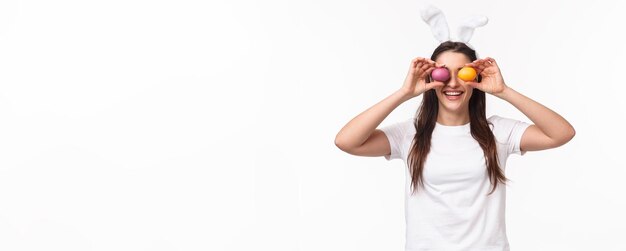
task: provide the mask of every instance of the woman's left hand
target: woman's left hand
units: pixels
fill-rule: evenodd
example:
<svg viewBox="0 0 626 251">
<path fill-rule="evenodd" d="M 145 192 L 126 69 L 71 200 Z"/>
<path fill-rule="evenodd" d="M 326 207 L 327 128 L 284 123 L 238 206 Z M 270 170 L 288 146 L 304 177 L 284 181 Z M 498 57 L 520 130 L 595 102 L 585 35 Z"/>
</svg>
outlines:
<svg viewBox="0 0 626 251">
<path fill-rule="evenodd" d="M 477 73 L 482 76 L 481 82 L 466 82 L 473 87 L 493 95 L 497 95 L 503 92 L 507 87 L 504 81 L 499 68 L 497 64 L 493 58 L 487 57 L 483 59 L 478 59 L 471 63 L 466 64 L 465 66 L 470 66 L 476 69 Z"/>
</svg>

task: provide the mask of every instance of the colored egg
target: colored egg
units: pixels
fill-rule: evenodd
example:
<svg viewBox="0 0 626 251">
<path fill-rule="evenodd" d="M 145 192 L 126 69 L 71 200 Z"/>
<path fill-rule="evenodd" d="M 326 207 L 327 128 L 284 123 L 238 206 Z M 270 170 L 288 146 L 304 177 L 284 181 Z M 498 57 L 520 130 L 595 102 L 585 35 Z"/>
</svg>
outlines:
<svg viewBox="0 0 626 251">
<path fill-rule="evenodd" d="M 477 74 L 476 70 L 474 68 L 465 66 L 467 67 L 464 67 L 460 70 L 459 70 L 458 74 L 457 74 L 459 78 L 465 81 L 472 81 L 476 78 Z"/>
<path fill-rule="evenodd" d="M 433 80 L 443 82 L 447 81 L 450 77 L 450 74 L 447 68 L 442 67 L 438 67 L 431 72 L 431 76 Z"/>
</svg>

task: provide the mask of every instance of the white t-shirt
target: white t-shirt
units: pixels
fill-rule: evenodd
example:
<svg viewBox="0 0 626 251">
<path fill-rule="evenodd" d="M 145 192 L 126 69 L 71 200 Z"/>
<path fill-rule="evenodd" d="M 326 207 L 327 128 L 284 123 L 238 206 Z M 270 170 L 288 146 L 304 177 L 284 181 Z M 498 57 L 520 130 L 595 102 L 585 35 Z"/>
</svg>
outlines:
<svg viewBox="0 0 626 251">
<path fill-rule="evenodd" d="M 411 195 L 411 177 L 406 162 L 411 142 L 415 134 L 414 119 L 410 118 L 381 128 L 387 137 L 391 147 L 391 154 L 384 156 L 386 160 L 400 159 L 404 160 L 406 172 L 405 199 L 406 239 L 405 251 L 509 251 L 509 245 L 506 233 L 505 216 L 506 188 L 501 183 L 491 195 L 487 196 L 492 187 L 488 175 L 483 151 L 476 140 L 471 136 L 469 123 L 461 126 L 447 126 L 437 123 L 432 135 L 431 148 L 426 160 L 423 171 L 424 187 L 419 186 L 416 194 Z M 498 156 L 501 169 L 505 170 L 506 160 L 510 154 L 524 155 L 525 151 L 520 151 L 520 141 L 525 129 L 532 124 L 495 115 L 488 118 L 496 140 Z"/>
</svg>

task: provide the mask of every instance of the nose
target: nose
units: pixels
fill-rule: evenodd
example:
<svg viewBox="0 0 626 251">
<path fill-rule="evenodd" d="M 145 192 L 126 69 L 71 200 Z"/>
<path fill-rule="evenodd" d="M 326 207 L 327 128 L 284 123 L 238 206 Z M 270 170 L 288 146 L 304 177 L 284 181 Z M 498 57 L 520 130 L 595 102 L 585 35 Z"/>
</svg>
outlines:
<svg viewBox="0 0 626 251">
<path fill-rule="evenodd" d="M 457 79 L 456 76 L 452 76 L 449 80 L 448 82 L 447 80 L 447 85 L 451 87 L 452 88 L 454 88 L 460 85 L 460 84 Z"/>
</svg>

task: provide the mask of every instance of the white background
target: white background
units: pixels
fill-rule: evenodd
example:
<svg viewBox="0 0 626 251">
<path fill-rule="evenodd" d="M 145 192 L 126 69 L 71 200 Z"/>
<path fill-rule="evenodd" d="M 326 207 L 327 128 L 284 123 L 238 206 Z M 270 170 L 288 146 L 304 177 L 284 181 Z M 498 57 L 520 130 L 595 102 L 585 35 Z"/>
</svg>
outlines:
<svg viewBox="0 0 626 251">
<path fill-rule="evenodd" d="M 386 162 L 383 157 L 357 157 L 341 151 L 333 144 L 337 132 L 352 118 L 400 88 L 412 57 L 429 57 L 437 44 L 428 26 L 419 19 L 418 1 L 143 1 L 137 0 L 75 1 L 4 0 L 0 2 L 0 250 L 360 250 L 404 250 L 404 167 L 401 161 Z M 498 60 L 507 85 L 558 112 L 574 125 L 578 135 L 563 147 L 511 157 L 507 165 L 508 189 L 507 226 L 512 250 L 625 250 L 626 217 L 624 147 L 624 96 L 626 4 L 622 1 L 491 1 L 437 1 L 453 31 L 464 16 L 477 13 L 489 16 L 489 24 L 475 31 L 472 42 L 481 57 L 490 56 Z M 508 103 L 488 95 L 488 113 L 531 122 Z M 402 104 L 380 126 L 413 116 L 420 97 Z"/>
</svg>

